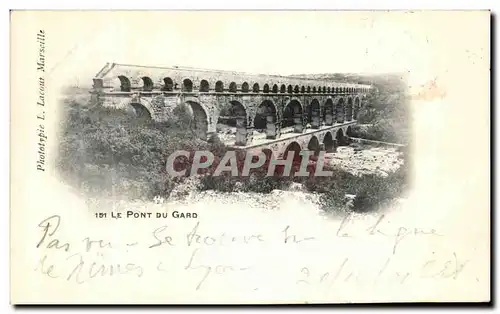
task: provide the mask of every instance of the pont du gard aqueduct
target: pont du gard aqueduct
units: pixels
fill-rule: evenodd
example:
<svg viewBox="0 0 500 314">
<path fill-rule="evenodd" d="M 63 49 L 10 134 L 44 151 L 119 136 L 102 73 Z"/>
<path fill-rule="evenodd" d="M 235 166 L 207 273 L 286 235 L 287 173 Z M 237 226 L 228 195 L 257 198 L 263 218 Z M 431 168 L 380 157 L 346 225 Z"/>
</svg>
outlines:
<svg viewBox="0 0 500 314">
<path fill-rule="evenodd" d="M 126 109 L 135 115 L 160 122 L 168 118 L 176 106 L 186 104 L 193 117 L 193 129 L 200 138 L 209 141 L 215 134 L 227 145 L 237 149 L 256 151 L 262 151 L 279 159 L 286 152 L 304 150 L 334 152 L 337 146 L 344 145 L 351 131 L 351 126 L 357 123 L 357 115 L 372 87 L 368 85 L 340 83 L 327 80 L 305 79 L 290 76 L 262 75 L 235 72 L 178 67 L 150 67 L 107 63 L 95 76 L 91 92 L 93 101 L 101 105 Z"/>
</svg>

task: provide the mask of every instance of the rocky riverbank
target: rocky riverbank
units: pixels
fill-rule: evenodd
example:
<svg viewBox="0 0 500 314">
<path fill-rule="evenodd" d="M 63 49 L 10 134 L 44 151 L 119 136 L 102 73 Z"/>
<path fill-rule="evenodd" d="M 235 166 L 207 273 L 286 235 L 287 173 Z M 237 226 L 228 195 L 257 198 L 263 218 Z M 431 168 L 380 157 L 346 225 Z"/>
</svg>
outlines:
<svg viewBox="0 0 500 314">
<path fill-rule="evenodd" d="M 391 172 L 395 171 L 404 163 L 401 154 L 396 147 L 378 147 L 361 144 L 351 144 L 351 146 L 342 146 L 337 148 L 337 152 L 333 153 L 329 153 L 325 155 L 328 163 L 332 165 L 338 166 L 347 171 L 355 175 L 370 174 L 374 174 L 386 177 Z"/>
</svg>

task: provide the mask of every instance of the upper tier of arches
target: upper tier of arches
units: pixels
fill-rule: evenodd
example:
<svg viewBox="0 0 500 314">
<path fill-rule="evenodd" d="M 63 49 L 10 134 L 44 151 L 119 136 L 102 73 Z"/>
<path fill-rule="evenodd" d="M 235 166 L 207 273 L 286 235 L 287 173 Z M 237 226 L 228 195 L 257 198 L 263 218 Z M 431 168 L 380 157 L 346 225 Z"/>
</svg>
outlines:
<svg viewBox="0 0 500 314">
<path fill-rule="evenodd" d="M 157 90 L 169 92 L 177 91 L 186 92 L 199 92 L 258 93 L 289 93 L 287 94 L 312 93 L 318 94 L 325 93 L 365 93 L 369 92 L 370 87 L 358 87 L 338 86 L 334 83 L 329 86 L 308 84 L 308 85 L 277 84 L 267 83 L 261 84 L 257 82 L 242 81 L 244 82 L 218 80 L 212 83 L 206 79 L 202 79 L 199 81 L 194 81 L 190 78 L 186 78 L 179 82 L 177 82 L 170 77 L 164 77 L 161 81 L 155 84 L 151 78 L 147 76 L 140 77 L 139 79 L 131 79 L 123 75 L 119 75 L 116 79 L 111 81 L 109 85 L 103 87 L 110 87 L 125 92 L 129 92 L 134 90 L 149 91 Z"/>
<path fill-rule="evenodd" d="M 371 89 L 370 85 L 337 82 L 321 79 L 300 78 L 289 76 L 267 75 L 258 75 L 236 72 L 183 68 L 148 67 L 117 64 L 108 64 L 94 77 L 94 87 L 107 89 L 111 88 L 116 91 L 144 91 L 205 92 L 248 93 L 286 93 L 290 94 L 301 93 L 366 93 Z"/>
</svg>

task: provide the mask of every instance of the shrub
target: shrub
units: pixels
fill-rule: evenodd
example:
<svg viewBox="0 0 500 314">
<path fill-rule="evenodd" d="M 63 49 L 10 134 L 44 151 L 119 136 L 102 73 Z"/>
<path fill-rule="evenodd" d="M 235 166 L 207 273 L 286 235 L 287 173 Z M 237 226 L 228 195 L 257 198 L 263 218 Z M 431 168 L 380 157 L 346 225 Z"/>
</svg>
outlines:
<svg viewBox="0 0 500 314">
<path fill-rule="evenodd" d="M 400 143 L 408 143 L 409 137 L 409 128 L 410 108 L 408 104 L 407 88 L 402 80 L 395 79 L 385 82 L 381 81 L 374 83 L 378 91 L 372 91 L 368 96 L 364 107 L 361 108 L 358 115 L 358 121 L 363 124 L 372 124 L 367 130 L 360 129 L 359 127 L 353 130 L 353 136 L 373 140 Z"/>
<path fill-rule="evenodd" d="M 353 210 L 360 212 L 365 212 L 374 210 L 399 196 L 407 189 L 408 181 L 408 167 L 406 161 L 398 170 L 390 174 L 386 177 L 382 177 L 371 174 L 367 174 L 360 176 L 354 175 L 344 170 L 333 167 L 325 167 L 325 170 L 332 171 L 333 175 L 330 177 L 314 177 L 305 179 L 303 182 L 308 191 L 313 192 L 321 193 L 320 200 L 321 207 L 326 211 L 331 211 L 346 210 L 346 194 L 352 194 L 356 195 L 353 204 Z"/>
</svg>

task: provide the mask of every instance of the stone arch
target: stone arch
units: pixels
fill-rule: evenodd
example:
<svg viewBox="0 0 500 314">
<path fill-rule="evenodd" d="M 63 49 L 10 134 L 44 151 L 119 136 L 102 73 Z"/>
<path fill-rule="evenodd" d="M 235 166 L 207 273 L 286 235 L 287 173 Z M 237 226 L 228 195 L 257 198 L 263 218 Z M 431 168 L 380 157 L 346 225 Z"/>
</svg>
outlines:
<svg viewBox="0 0 500 314">
<path fill-rule="evenodd" d="M 260 91 L 260 87 L 258 83 L 254 83 L 253 86 L 252 90 L 254 93 L 258 93 Z"/>
<path fill-rule="evenodd" d="M 312 136 L 309 142 L 307 147 L 309 151 L 314 151 L 314 155 L 318 155 L 320 150 L 320 144 L 318 139 L 316 136 Z"/>
<path fill-rule="evenodd" d="M 121 75 L 117 77 L 120 81 L 120 90 L 124 92 L 130 92 L 131 90 L 131 86 L 130 79 L 125 76 Z"/>
<path fill-rule="evenodd" d="M 280 88 L 280 92 L 283 93 L 287 92 L 286 91 L 286 85 L 284 84 L 282 84 Z"/>
<path fill-rule="evenodd" d="M 323 85 L 322 92 L 325 93 L 326 93 L 327 90 L 325 85 L 324 87 Z"/>
<path fill-rule="evenodd" d="M 164 77 L 163 80 L 164 84 L 162 90 L 165 91 L 173 91 L 174 85 L 174 84 L 173 80 L 169 77 Z"/>
<path fill-rule="evenodd" d="M 316 93 L 316 88 L 314 85 L 312 88 L 312 92 L 315 93 Z"/>
<path fill-rule="evenodd" d="M 351 137 L 352 137 L 352 127 L 350 126 L 348 126 L 346 130 L 346 136 Z"/>
<path fill-rule="evenodd" d="M 235 82 L 231 82 L 229 86 L 229 92 L 237 92 L 237 84 Z"/>
<path fill-rule="evenodd" d="M 311 86 L 307 86 L 307 93 L 310 93 L 311 91 Z"/>
<path fill-rule="evenodd" d="M 254 119 L 254 128 L 257 130 L 265 130 L 266 138 L 270 139 L 274 139 L 279 138 L 280 128 L 278 121 L 278 116 L 275 104 L 270 100 L 264 100 L 257 109 L 257 112 Z"/>
<path fill-rule="evenodd" d="M 150 101 L 144 98 L 135 98 L 128 101 L 124 103 L 124 108 L 131 108 L 136 116 L 136 117 L 141 118 L 145 118 L 145 120 L 149 120 L 151 119 L 156 121 L 157 117 L 154 109 Z"/>
<path fill-rule="evenodd" d="M 200 139 L 207 140 L 208 129 L 209 121 L 208 112 L 204 106 L 199 103 L 195 101 L 188 100 L 183 103 L 187 105 L 190 110 L 191 118 L 192 118 L 191 125 L 191 131 L 197 135 Z"/>
<path fill-rule="evenodd" d="M 293 86 L 292 85 L 288 85 L 287 89 L 287 93 L 292 93 L 293 91 Z"/>
<path fill-rule="evenodd" d="M 298 85 L 295 85 L 294 89 L 294 93 L 299 93 L 300 91 L 300 89 Z"/>
<path fill-rule="evenodd" d="M 359 97 L 356 97 L 354 101 L 353 118 L 354 120 L 358 120 L 358 117 L 360 109 L 360 101 Z"/>
<path fill-rule="evenodd" d="M 339 98 L 339 99 L 337 102 L 335 109 L 335 119 L 337 123 L 344 123 L 345 116 L 344 113 L 344 100 L 343 98 Z"/>
<path fill-rule="evenodd" d="M 224 90 L 224 85 L 222 81 L 217 81 L 215 85 L 215 91 L 218 92 L 223 92 Z"/>
<path fill-rule="evenodd" d="M 129 105 L 133 108 L 136 118 L 142 120 L 149 121 L 152 119 L 151 110 L 149 109 L 141 103 L 139 102 L 131 102 Z"/>
<path fill-rule="evenodd" d="M 326 125 L 330 126 L 334 124 L 335 116 L 334 104 L 332 99 L 330 98 L 329 98 L 325 101 L 324 108 L 324 120 Z"/>
<path fill-rule="evenodd" d="M 247 92 L 249 91 L 249 84 L 247 82 L 243 82 L 241 86 L 241 91 L 246 93 Z"/>
<path fill-rule="evenodd" d="M 301 86 L 301 93 L 305 93 L 306 88 L 304 87 L 306 86 Z"/>
<path fill-rule="evenodd" d="M 141 79 L 143 83 L 142 90 L 145 91 L 152 91 L 154 86 L 153 82 L 151 78 L 147 76 L 143 76 L 145 77 L 141 77 Z"/>
<path fill-rule="evenodd" d="M 235 118 L 236 122 L 236 134 L 235 145 L 240 146 L 244 146 L 251 142 L 251 137 L 253 130 L 249 130 L 248 119 L 248 114 L 246 108 L 240 102 L 236 101 L 230 101 L 231 107 L 230 112 L 232 113 L 231 116 Z"/>
<path fill-rule="evenodd" d="M 193 84 L 191 80 L 189 79 L 185 79 L 183 80 L 182 91 L 187 92 L 192 92 L 193 88 Z"/>
<path fill-rule="evenodd" d="M 345 138 L 344 133 L 342 129 L 343 128 L 339 128 L 336 133 L 336 140 L 337 146 L 341 146 L 345 145 Z"/>
<path fill-rule="evenodd" d="M 331 132 L 327 132 L 324 137 L 323 141 L 324 147 L 326 152 L 330 153 L 335 151 L 335 143 Z"/>
<path fill-rule="evenodd" d="M 353 101 L 351 97 L 349 97 L 347 101 L 345 116 L 346 121 L 352 121 L 353 109 Z"/>
<path fill-rule="evenodd" d="M 285 107 L 283 114 L 282 123 L 282 127 L 288 127 L 293 126 L 295 133 L 302 133 L 303 129 L 302 108 L 301 103 L 296 99 L 291 99 Z"/>
<path fill-rule="evenodd" d="M 302 157 L 300 154 L 301 150 L 302 150 L 301 146 L 298 142 L 294 141 L 289 144 L 286 147 L 283 154 L 283 159 L 287 159 L 287 157 L 290 152 L 294 152 L 294 157 L 293 159 L 294 163 L 300 163 L 302 159 Z"/>
<path fill-rule="evenodd" d="M 199 90 L 201 92 L 209 92 L 210 86 L 209 87 L 209 82 L 206 80 L 201 80 Z"/>
<path fill-rule="evenodd" d="M 321 124 L 320 113 L 320 104 L 319 102 L 315 97 L 311 102 L 306 108 L 306 112 L 307 122 L 311 124 L 311 128 L 316 129 L 320 128 Z"/>
<path fill-rule="evenodd" d="M 264 148 L 263 150 L 262 148 L 262 154 L 263 152 L 266 157 L 266 161 L 270 161 L 273 157 L 273 155 L 274 155 L 272 150 L 268 148 Z"/>
<path fill-rule="evenodd" d="M 263 92 L 265 93 L 269 93 L 270 89 L 268 84 L 264 84 L 263 88 Z"/>
<path fill-rule="evenodd" d="M 328 93 L 331 93 L 331 87 L 328 87 L 327 90 Z"/>
<path fill-rule="evenodd" d="M 276 84 L 274 84 L 272 90 L 273 93 L 278 93 L 278 85 Z"/>
</svg>

